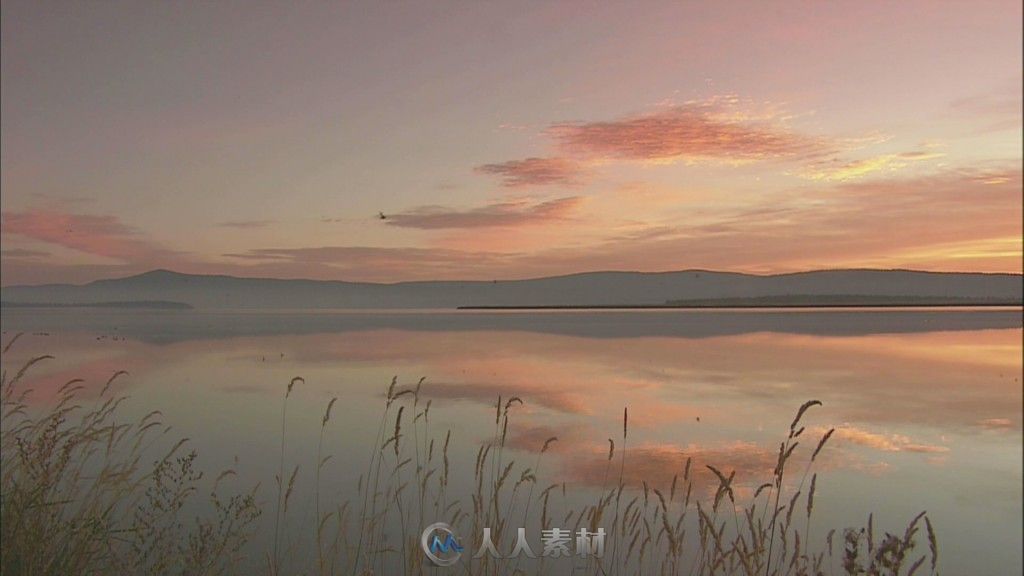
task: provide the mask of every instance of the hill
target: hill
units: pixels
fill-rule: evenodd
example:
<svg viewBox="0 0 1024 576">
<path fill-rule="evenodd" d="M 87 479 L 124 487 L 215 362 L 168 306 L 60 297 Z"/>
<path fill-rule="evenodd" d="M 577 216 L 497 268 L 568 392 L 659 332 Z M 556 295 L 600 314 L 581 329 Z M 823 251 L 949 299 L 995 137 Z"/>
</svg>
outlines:
<svg viewBox="0 0 1024 576">
<path fill-rule="evenodd" d="M 284 309 L 339 308 L 368 309 L 482 307 L 663 305 L 668 302 L 782 299 L 798 295 L 803 298 L 820 299 L 858 297 L 877 304 L 892 300 L 1020 302 L 1024 285 L 1020 274 L 943 273 L 899 270 L 833 270 L 774 275 L 756 275 L 696 270 L 652 273 L 630 272 L 598 272 L 513 281 L 426 281 L 385 284 L 294 279 L 248 278 L 219 275 L 191 275 L 162 269 L 130 277 L 100 280 L 81 285 L 57 284 L 30 286 L 9 286 L 1 289 L 3 303 L 77 305 L 110 302 L 175 302 L 201 309 Z"/>
</svg>

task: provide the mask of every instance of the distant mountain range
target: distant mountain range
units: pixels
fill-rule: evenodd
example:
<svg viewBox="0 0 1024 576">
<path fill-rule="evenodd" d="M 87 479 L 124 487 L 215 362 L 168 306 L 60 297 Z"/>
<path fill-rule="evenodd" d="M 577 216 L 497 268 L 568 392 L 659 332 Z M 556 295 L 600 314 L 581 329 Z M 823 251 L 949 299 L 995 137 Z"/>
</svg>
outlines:
<svg viewBox="0 0 1024 576">
<path fill-rule="evenodd" d="M 696 270 L 653 273 L 627 272 L 596 272 L 534 279 L 503 281 L 421 281 L 390 284 L 292 279 L 246 278 L 218 275 L 196 275 L 156 269 L 136 276 L 95 281 L 84 285 L 59 284 L 3 287 L 0 292 L 4 306 L 45 305 L 113 305 L 117 307 L 142 307 L 147 303 L 159 303 L 162 308 L 178 306 L 202 309 L 300 309 L 317 308 L 394 309 L 478 307 L 563 307 L 692 305 L 697 306 L 766 304 L 771 305 L 824 305 L 840 303 L 863 305 L 1021 304 L 1024 287 L 1021 274 L 944 273 L 898 270 L 828 270 L 766 276 Z"/>
</svg>

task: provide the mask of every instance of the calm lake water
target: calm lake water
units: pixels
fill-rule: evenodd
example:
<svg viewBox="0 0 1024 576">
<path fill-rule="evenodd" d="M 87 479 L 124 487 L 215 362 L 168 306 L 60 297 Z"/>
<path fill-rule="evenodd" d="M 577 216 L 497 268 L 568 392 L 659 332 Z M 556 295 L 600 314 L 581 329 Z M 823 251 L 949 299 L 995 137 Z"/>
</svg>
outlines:
<svg viewBox="0 0 1024 576">
<path fill-rule="evenodd" d="M 4 309 L 4 342 L 18 331 L 26 333 L 3 360 L 7 369 L 38 353 L 56 356 L 31 374 L 35 403 L 46 403 L 69 378 L 84 378 L 94 395 L 116 369 L 130 372 L 116 386 L 131 397 L 125 409 L 137 416 L 156 408 L 199 452 L 201 466 L 214 470 L 237 464 L 241 483 L 272 485 L 281 441 L 281 409 L 285 388 L 293 376 L 303 376 L 288 402 L 287 463 L 311 470 L 324 407 L 332 397 L 339 397 L 325 439 L 324 495 L 337 500 L 351 498 L 378 428 L 385 390 L 395 375 L 400 386 L 412 386 L 423 376 L 422 398 L 432 400 L 430 428 L 452 431 L 453 468 L 466 472 L 455 484 L 467 484 L 479 444 L 493 434 L 495 399 L 519 396 L 524 404 L 513 408 L 508 434 L 513 456 L 531 462 L 546 437 L 558 436 L 538 484 L 563 481 L 580 488 L 600 487 L 610 438 L 621 437 L 623 407 L 629 407 L 628 480 L 666 488 L 688 457 L 736 472 L 736 485 L 748 493 L 772 474 L 777 448 L 800 404 L 813 398 L 823 402 L 803 419 L 812 440 L 831 427 L 838 429 L 822 454 L 814 523 L 821 530 L 862 524 L 873 511 L 877 530 L 901 530 L 915 514 L 926 509 L 938 532 L 943 574 L 1001 575 L 1022 572 L 1022 316 L 1020 310 L 693 311 L 423 312 L 370 311 L 206 312 Z M 297 514 L 309 513 L 312 499 L 308 474 L 298 480 Z"/>
</svg>

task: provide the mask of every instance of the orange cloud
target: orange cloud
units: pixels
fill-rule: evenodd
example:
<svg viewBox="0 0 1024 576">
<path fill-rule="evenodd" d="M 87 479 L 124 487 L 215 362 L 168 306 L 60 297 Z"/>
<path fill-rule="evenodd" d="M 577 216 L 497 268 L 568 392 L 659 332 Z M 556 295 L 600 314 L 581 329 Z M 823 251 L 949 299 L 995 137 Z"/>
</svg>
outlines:
<svg viewBox="0 0 1024 576">
<path fill-rule="evenodd" d="M 586 211 L 575 212 L 585 201 L 576 196 L 542 202 L 514 200 L 461 211 L 432 206 L 390 216 L 391 226 L 450 232 L 425 246 L 380 247 L 352 245 L 270 246 L 225 254 L 226 259 L 192 257 L 161 246 L 114 216 L 86 216 L 41 209 L 3 213 L 3 237 L 20 236 L 121 261 L 70 265 L 26 258 L 20 253 L 2 254 L 4 282 L 90 280 L 168 266 L 183 271 L 370 281 L 477 279 L 508 279 L 625 268 L 647 271 L 699 268 L 762 273 L 785 272 L 819 268 L 909 268 L 948 271 L 1020 272 L 1021 258 L 1021 170 L 1013 168 L 951 170 L 922 177 L 874 179 L 764 194 L 754 202 L 730 203 L 679 216 L 627 221 L 625 228 L 617 205 L 587 200 Z M 47 248 L 28 244 L 17 248 L 34 251 Z"/>
<path fill-rule="evenodd" d="M 318 246 L 293 248 L 264 248 L 235 253 L 227 253 L 222 256 L 248 263 L 243 266 L 229 264 L 218 267 L 240 274 L 323 279 L 358 279 L 368 281 L 388 281 L 398 278 L 405 280 L 423 280 L 486 277 L 507 264 L 517 254 L 434 248 L 349 246 Z"/>
<path fill-rule="evenodd" d="M 579 197 L 567 197 L 534 204 L 524 201 L 511 201 L 497 203 L 465 211 L 461 211 L 435 206 L 422 207 L 409 211 L 388 216 L 387 224 L 400 227 L 426 229 L 505 227 L 522 226 L 563 219 L 584 200 Z"/>
<path fill-rule="evenodd" d="M 668 161 L 682 159 L 717 158 L 727 160 L 756 160 L 816 157 L 834 151 L 834 146 L 825 139 L 795 133 L 770 120 L 752 118 L 747 115 L 732 113 L 720 99 L 676 105 L 657 112 L 602 122 L 576 122 L 555 124 L 548 130 L 560 149 L 570 154 L 586 157 L 614 158 L 639 161 Z"/>
<path fill-rule="evenodd" d="M 634 269 L 657 270 L 700 268 L 762 273 L 849 267 L 928 269 L 946 271 L 1020 272 L 1021 261 L 1021 171 L 1017 168 L 1001 170 L 957 170 L 915 178 L 878 179 L 766 196 L 762 203 L 726 206 L 703 213 L 694 223 L 654 221 L 644 228 L 651 236 L 622 238 L 621 233 L 607 235 L 605 240 L 578 247 L 555 248 L 522 260 L 522 266 L 532 265 L 537 274 L 620 268 L 625 261 Z"/>
<path fill-rule="evenodd" d="M 549 158 L 530 157 L 523 160 L 514 160 L 496 164 L 487 164 L 476 167 L 475 171 L 485 174 L 500 176 L 503 186 L 512 188 L 539 185 L 572 185 L 579 184 L 584 170 L 579 163 L 570 159 L 557 157 Z"/>
</svg>

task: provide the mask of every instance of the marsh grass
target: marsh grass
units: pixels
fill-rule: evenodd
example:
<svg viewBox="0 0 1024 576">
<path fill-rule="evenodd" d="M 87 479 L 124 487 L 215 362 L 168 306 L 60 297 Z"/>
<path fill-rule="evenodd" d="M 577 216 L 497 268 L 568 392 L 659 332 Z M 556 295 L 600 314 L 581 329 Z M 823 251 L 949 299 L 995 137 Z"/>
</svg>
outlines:
<svg viewBox="0 0 1024 576">
<path fill-rule="evenodd" d="M 255 498 L 257 488 L 226 495 L 222 487 L 233 480 L 234 472 L 227 469 L 209 483 L 196 468 L 197 453 L 189 450 L 186 438 L 172 442 L 157 410 L 133 422 L 118 421 L 119 408 L 127 397 L 113 394 L 114 384 L 123 372 L 113 374 L 93 401 L 83 398 L 84 382 L 74 378 L 60 387 L 54 400 L 43 407 L 31 404 L 31 390 L 20 385 L 29 370 L 53 358 L 41 355 L 28 361 L 12 376 L 5 368 L 0 379 L 0 413 L 3 421 L 0 445 L 0 571 L 8 575 L 127 574 L 186 574 L 209 575 L 234 573 L 243 558 L 243 548 L 260 513 Z M 185 509 L 203 499 L 204 516 L 186 515 Z M 142 460 L 159 449 L 162 456 L 152 461 Z"/>
<path fill-rule="evenodd" d="M 938 568 L 938 543 L 930 518 L 923 511 L 899 534 L 875 535 L 873 515 L 863 528 L 832 529 L 815 543 L 811 523 L 819 481 L 814 466 L 833 432 L 807 440 L 801 421 L 820 401 L 802 404 L 779 447 L 775 469 L 748 498 L 738 498 L 736 472 L 705 464 L 716 484 L 708 494 L 697 483 L 691 458 L 666 486 L 626 484 L 629 412 L 624 408 L 621 439 L 609 438 L 600 490 L 580 489 L 574 498 L 564 482 L 537 486 L 544 457 L 559 440 L 551 436 L 532 452 L 506 450 L 518 398 L 496 398 L 494 432 L 477 449 L 468 495 L 450 490 L 452 433 L 431 429 L 431 401 L 423 399 L 424 380 L 402 389 L 395 378 L 386 391 L 374 441 L 352 500 L 323 503 L 320 476 L 330 457 L 322 454 L 338 399 L 332 397 L 323 411 L 312 472 L 315 521 L 288 519 L 300 466 L 285 469 L 288 400 L 303 380 L 295 377 L 283 390 L 280 449 L 270 550 L 258 551 L 252 539 L 260 515 L 259 486 L 228 493 L 223 486 L 238 479 L 230 468 L 209 482 L 198 469 L 197 456 L 186 439 L 175 441 L 155 410 L 135 422 L 118 422 L 119 407 L 126 397 L 111 393 L 121 373 L 113 374 L 96 399 L 84 399 L 85 383 L 75 379 L 62 386 L 55 401 L 35 404 L 23 382 L 29 372 L 51 356 L 30 359 L 12 375 L 2 374 L 2 527 L 0 531 L 0 571 L 9 575 L 118 574 L 433 574 L 445 572 L 428 564 L 419 546 L 420 530 L 432 522 L 445 521 L 464 537 L 465 553 L 451 573 L 501 576 L 542 573 L 783 576 L 935 574 Z M 606 551 L 602 557 L 547 559 L 536 543 L 542 529 L 606 529 Z M 474 558 L 486 529 L 500 553 L 512 550 L 520 526 L 532 535 L 535 558 Z M 281 544 L 286 536 L 307 539 L 309 553 Z M 810 455 L 804 461 L 795 458 L 802 441 Z M 923 530 L 928 549 L 916 548 Z M 514 457 L 524 457 L 532 466 L 521 466 Z"/>
</svg>

